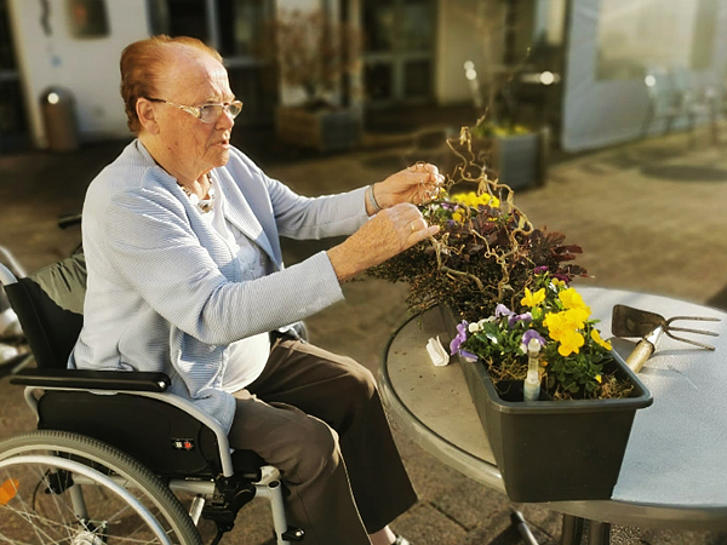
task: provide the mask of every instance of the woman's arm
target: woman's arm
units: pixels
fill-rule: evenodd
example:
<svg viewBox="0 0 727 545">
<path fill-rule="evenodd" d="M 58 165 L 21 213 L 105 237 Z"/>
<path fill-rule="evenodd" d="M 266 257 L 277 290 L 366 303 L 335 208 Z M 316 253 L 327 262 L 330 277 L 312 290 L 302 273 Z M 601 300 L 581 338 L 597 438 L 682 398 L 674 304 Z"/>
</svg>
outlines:
<svg viewBox="0 0 727 545">
<path fill-rule="evenodd" d="M 203 247 L 184 216 L 184 208 L 173 196 L 163 191 L 135 190 L 117 195 L 98 220 L 104 228 L 103 239 L 106 249 L 105 253 L 114 270 L 159 314 L 178 328 L 207 344 L 226 344 L 251 335 L 267 331 L 306 317 L 341 299 L 342 294 L 336 275 L 326 254 L 321 252 L 296 265 L 255 280 L 231 283 L 222 273 L 207 249 Z"/>
</svg>

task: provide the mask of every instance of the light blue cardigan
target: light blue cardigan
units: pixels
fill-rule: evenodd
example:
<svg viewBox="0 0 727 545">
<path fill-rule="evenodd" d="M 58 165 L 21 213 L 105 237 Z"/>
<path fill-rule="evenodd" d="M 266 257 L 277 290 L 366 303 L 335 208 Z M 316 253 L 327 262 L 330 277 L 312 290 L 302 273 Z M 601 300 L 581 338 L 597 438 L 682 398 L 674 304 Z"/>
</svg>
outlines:
<svg viewBox="0 0 727 545">
<path fill-rule="evenodd" d="M 84 309 L 84 325 L 68 366 L 88 369 L 164 371 L 172 378 L 171 391 L 191 401 L 229 430 L 235 411 L 234 397 L 219 390 L 226 359 L 225 347 L 231 342 L 298 321 L 343 298 L 341 288 L 325 251 L 284 269 L 278 236 L 305 239 L 351 234 L 367 220 L 363 188 L 336 195 L 314 198 L 300 197 L 283 184 L 266 176 L 249 158 L 233 148 L 227 165 L 214 170 L 226 203 L 229 220 L 268 254 L 276 270 L 254 281 L 241 281 L 239 262 L 216 232 L 202 220 L 199 210 L 192 205 L 172 176 L 158 166 L 143 145 L 136 139 L 90 183 L 83 208 L 83 245 L 87 261 L 88 277 Z"/>
</svg>

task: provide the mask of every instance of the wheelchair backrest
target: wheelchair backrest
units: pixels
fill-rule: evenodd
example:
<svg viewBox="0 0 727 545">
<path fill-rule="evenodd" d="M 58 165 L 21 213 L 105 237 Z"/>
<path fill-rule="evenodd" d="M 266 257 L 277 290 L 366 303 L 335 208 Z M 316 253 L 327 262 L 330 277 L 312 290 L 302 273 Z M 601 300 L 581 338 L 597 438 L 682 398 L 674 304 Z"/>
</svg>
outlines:
<svg viewBox="0 0 727 545">
<path fill-rule="evenodd" d="M 27 277 L 19 279 L 17 283 L 6 286 L 6 292 L 9 300 L 21 324 L 24 333 L 39 368 L 66 368 L 69 356 L 78 338 L 83 322 L 82 315 L 64 309 L 57 305 L 35 281 Z"/>
<path fill-rule="evenodd" d="M 71 351 L 79 335 L 83 322 L 82 312 L 86 286 L 86 275 L 85 256 L 80 251 L 69 257 L 45 267 L 27 277 L 19 279 L 17 283 L 6 285 L 6 292 L 12 306 L 17 315 L 39 368 L 47 369 L 51 368 L 64 369 Z"/>
</svg>

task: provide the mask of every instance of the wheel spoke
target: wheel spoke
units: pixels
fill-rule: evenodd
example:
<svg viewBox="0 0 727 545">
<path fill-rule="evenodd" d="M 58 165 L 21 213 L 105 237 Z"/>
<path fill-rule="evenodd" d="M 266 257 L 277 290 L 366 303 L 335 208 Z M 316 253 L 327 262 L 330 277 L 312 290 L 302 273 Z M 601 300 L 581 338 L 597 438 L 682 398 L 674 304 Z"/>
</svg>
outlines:
<svg viewBox="0 0 727 545">
<path fill-rule="evenodd" d="M 198 532 L 181 503 L 171 492 L 166 484 L 129 456 L 107 445 L 89 438 L 65 432 L 40 431 L 0 442 L 0 476 L 6 478 L 15 477 L 20 483 L 16 494 L 0 505 L 0 545 L 149 545 L 163 543 L 178 545 L 202 545 Z M 66 475 L 72 475 L 74 485 L 62 482 Z"/>
<path fill-rule="evenodd" d="M 42 518 L 34 514 L 35 512 L 34 507 L 28 507 L 28 505 L 21 490 L 16 489 L 15 496 L 9 501 L 13 501 L 16 499 L 22 505 L 22 510 L 13 507 L 8 505 L 2 506 L 10 511 L 15 513 L 29 524 L 33 530 L 39 543 L 57 543 L 58 541 L 50 536 L 31 519 L 36 519 L 36 521 Z M 12 478 L 6 470 L 4 474 L 6 480 Z M 41 472 L 40 480 L 41 482 L 45 478 Z M 45 535 L 46 539 L 45 541 L 41 533 Z"/>
</svg>

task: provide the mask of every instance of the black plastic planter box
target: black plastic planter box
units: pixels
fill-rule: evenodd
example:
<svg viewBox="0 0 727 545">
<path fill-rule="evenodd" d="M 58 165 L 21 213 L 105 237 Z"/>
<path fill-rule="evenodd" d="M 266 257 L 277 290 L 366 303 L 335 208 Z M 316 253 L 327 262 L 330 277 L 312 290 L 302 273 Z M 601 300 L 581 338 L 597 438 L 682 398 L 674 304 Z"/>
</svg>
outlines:
<svg viewBox="0 0 727 545">
<path fill-rule="evenodd" d="M 636 410 L 650 405 L 653 401 L 651 394 L 616 352 L 612 352 L 619 373 L 628 378 L 634 385 L 631 397 L 618 399 L 589 400 L 507 401 L 499 395 L 481 362 L 471 363 L 460 359 L 460 364 L 504 482 L 508 496 L 515 502 L 535 502 L 604 499 L 610 498 L 619 473 Z M 512 384 L 509 393 L 522 400 L 520 384 Z M 444 319 L 452 325 L 451 315 Z"/>
</svg>

